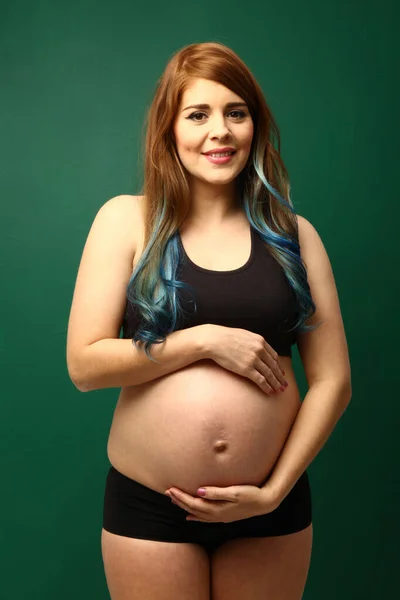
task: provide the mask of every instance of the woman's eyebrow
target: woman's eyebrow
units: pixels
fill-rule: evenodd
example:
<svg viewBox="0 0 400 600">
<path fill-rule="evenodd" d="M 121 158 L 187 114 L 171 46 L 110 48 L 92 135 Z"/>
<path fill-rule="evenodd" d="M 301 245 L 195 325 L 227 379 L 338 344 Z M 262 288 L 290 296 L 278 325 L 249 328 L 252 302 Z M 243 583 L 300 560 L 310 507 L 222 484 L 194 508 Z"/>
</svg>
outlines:
<svg viewBox="0 0 400 600">
<path fill-rule="evenodd" d="M 193 108 L 200 109 L 210 109 L 210 105 L 206 104 L 195 104 L 197 105 L 192 105 L 188 106 L 182 110 L 182 112 L 189 109 Z M 247 103 L 243 102 L 230 102 L 225 105 L 225 108 L 227 108 L 239 106 L 243 106 L 247 107 Z"/>
</svg>

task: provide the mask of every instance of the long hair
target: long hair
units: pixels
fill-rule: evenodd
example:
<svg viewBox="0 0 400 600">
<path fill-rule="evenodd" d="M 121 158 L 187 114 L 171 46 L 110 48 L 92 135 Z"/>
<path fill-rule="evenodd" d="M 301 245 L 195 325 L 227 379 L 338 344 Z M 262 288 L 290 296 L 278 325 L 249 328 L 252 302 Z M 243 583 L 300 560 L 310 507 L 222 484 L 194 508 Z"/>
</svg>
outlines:
<svg viewBox="0 0 400 600">
<path fill-rule="evenodd" d="M 254 125 L 253 137 L 248 161 L 236 180 L 241 205 L 252 227 L 256 230 L 282 268 L 297 300 L 297 320 L 293 328 L 299 331 L 307 331 L 315 328 L 304 323 L 316 310 L 307 280 L 307 273 L 300 255 L 297 219 L 290 196 L 290 185 L 288 175 L 280 153 L 280 137 L 278 128 L 261 90 L 250 70 L 234 52 L 222 43 L 208 42 L 188 45 L 174 54 L 157 83 L 155 95 L 147 113 L 144 158 L 144 250 L 127 285 L 127 299 L 135 306 L 139 319 L 139 326 L 133 334 L 132 342 L 138 347 L 142 342 L 149 360 L 154 360 L 148 352 L 152 344 L 164 342 L 167 335 L 176 329 L 183 316 L 177 289 L 188 285 L 176 279 L 181 252 L 178 240 L 178 232 L 190 209 L 190 196 L 188 175 L 181 164 L 174 141 L 173 124 L 185 88 L 190 78 L 196 77 L 211 80 L 221 84 L 240 96 L 247 103 Z"/>
</svg>

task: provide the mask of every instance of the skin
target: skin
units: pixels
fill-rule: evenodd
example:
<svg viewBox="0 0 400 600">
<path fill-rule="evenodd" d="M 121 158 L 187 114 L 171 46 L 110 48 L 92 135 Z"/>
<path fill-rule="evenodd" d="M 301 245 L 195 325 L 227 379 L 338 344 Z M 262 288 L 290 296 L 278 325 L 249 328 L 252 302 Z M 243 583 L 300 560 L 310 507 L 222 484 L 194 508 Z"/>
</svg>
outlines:
<svg viewBox="0 0 400 600">
<path fill-rule="evenodd" d="M 102 549 L 108 586 L 113 600 L 130 600 L 134 597 L 181 600 L 189 598 L 196 600 L 237 600 L 244 598 L 255 600 L 300 600 L 305 586 L 311 556 L 312 530 L 312 524 L 306 530 L 287 535 L 258 538 L 237 538 L 224 543 L 209 557 L 204 549 L 197 544 L 169 543 L 125 537 L 102 530 Z M 237 219 L 240 211 L 235 193 L 235 180 L 248 161 L 253 135 L 253 122 L 247 109 L 241 106 L 237 108 L 246 114 L 234 113 L 235 107 L 226 108 L 226 102 L 244 101 L 225 86 L 207 80 L 195 79 L 190 82 L 182 97 L 173 127 L 178 155 L 189 176 L 192 202 L 188 222 L 199 231 L 214 231 L 230 219 Z M 264 495 L 256 486 L 232 486 L 228 488 L 208 487 L 205 498 L 191 496 L 174 487 L 175 502 L 187 510 L 192 519 L 228 522 L 271 511 L 279 504 L 274 490 L 263 487 Z M 213 165 L 201 154 L 211 149 L 230 145 L 238 150 L 235 156 L 227 165 Z M 183 110 L 187 105 L 206 102 L 211 108 Z"/>
<path fill-rule="evenodd" d="M 198 78 L 193 78 L 183 93 L 174 123 L 173 130 L 177 152 L 182 163 L 189 175 L 191 194 L 191 210 L 188 220 L 198 228 L 215 229 L 228 218 L 238 214 L 238 200 L 235 189 L 235 180 L 245 166 L 249 156 L 254 130 L 253 121 L 247 106 L 226 107 L 227 103 L 235 102 L 244 103 L 242 98 L 224 86 L 216 82 Z M 228 147 L 236 148 L 236 155 L 226 164 L 220 165 L 212 164 L 202 154 L 214 148 Z M 209 109 L 186 108 L 199 103 L 211 105 Z"/>
<path fill-rule="evenodd" d="M 184 91 L 173 126 L 173 131 L 177 152 L 182 164 L 189 175 L 191 194 L 191 210 L 188 221 L 197 228 L 215 230 L 226 220 L 237 215 L 239 211 L 235 185 L 235 180 L 245 166 L 249 157 L 254 131 L 254 124 L 244 99 L 217 82 L 199 78 L 192 78 Z M 207 499 L 196 498 L 176 488 L 165 491 L 174 502 L 189 512 L 188 520 L 219 521 L 232 521 L 271 511 L 279 504 L 275 489 L 265 487 L 261 488 L 246 485 L 227 488 L 207 488 Z M 237 152 L 228 163 L 220 165 L 210 163 L 204 156 L 204 152 L 222 147 L 233 147 Z M 201 104 L 209 104 L 209 108 L 198 108 L 191 105 Z M 228 107 L 228 103 L 239 103 Z"/>
<path fill-rule="evenodd" d="M 207 222 L 211 229 L 219 226 L 224 220 L 237 213 L 234 181 L 246 164 L 249 156 L 254 130 L 253 122 L 247 107 L 236 107 L 245 114 L 231 112 L 235 107 L 225 109 L 227 102 L 243 101 L 238 96 L 220 84 L 205 80 L 196 80 L 185 90 L 174 127 L 177 151 L 182 164 L 190 175 L 192 201 L 190 219 L 199 229 Z M 302 596 L 310 563 L 313 532 L 312 524 L 304 530 L 290 535 L 250 539 L 236 539 L 221 546 L 214 555 L 210 563 L 212 575 L 209 597 L 209 573 L 207 565 L 203 576 L 204 589 L 199 589 L 199 597 L 220 600 L 248 597 L 256 600 L 268 597 L 275 600 L 299 600 Z M 229 522 L 273 511 L 282 500 L 276 487 L 265 484 L 261 489 L 255 486 L 231 486 L 227 488 L 208 487 L 196 498 L 175 487 L 165 490 L 171 501 L 187 511 L 187 520 L 210 522 Z M 201 153 L 222 146 L 231 146 L 238 149 L 234 159 L 225 165 L 212 165 Z M 183 109 L 191 104 L 208 103 L 211 109 Z"/>
</svg>

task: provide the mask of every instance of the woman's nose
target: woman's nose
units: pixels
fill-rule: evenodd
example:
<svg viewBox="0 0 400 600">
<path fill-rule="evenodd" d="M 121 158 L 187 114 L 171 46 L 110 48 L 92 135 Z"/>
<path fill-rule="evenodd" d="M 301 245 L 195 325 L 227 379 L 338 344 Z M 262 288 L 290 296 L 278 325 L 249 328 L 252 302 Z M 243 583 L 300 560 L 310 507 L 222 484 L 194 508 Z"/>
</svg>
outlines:
<svg viewBox="0 0 400 600">
<path fill-rule="evenodd" d="M 210 135 L 213 136 L 220 137 L 224 137 L 229 134 L 229 129 L 224 119 L 223 118 L 219 119 L 215 118 L 211 123 L 210 121 Z"/>
</svg>

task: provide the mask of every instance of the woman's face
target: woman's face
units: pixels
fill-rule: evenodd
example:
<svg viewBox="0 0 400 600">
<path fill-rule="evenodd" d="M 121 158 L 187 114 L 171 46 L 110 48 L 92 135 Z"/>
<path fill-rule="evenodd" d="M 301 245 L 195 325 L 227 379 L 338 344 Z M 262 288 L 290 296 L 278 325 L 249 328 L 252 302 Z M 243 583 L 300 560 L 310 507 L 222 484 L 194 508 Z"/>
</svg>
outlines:
<svg viewBox="0 0 400 600">
<path fill-rule="evenodd" d="M 221 84 L 205 79 L 193 78 L 183 94 L 173 126 L 177 152 L 184 167 L 194 177 L 210 183 L 219 184 L 227 184 L 234 180 L 246 165 L 250 152 L 254 129 L 253 122 L 248 109 L 242 98 Z M 212 162 L 204 155 L 211 150 L 217 150 L 226 147 L 232 148 L 235 152 L 229 161 L 218 164 Z M 206 107 L 192 107 L 200 104 L 209 105 Z"/>
</svg>

